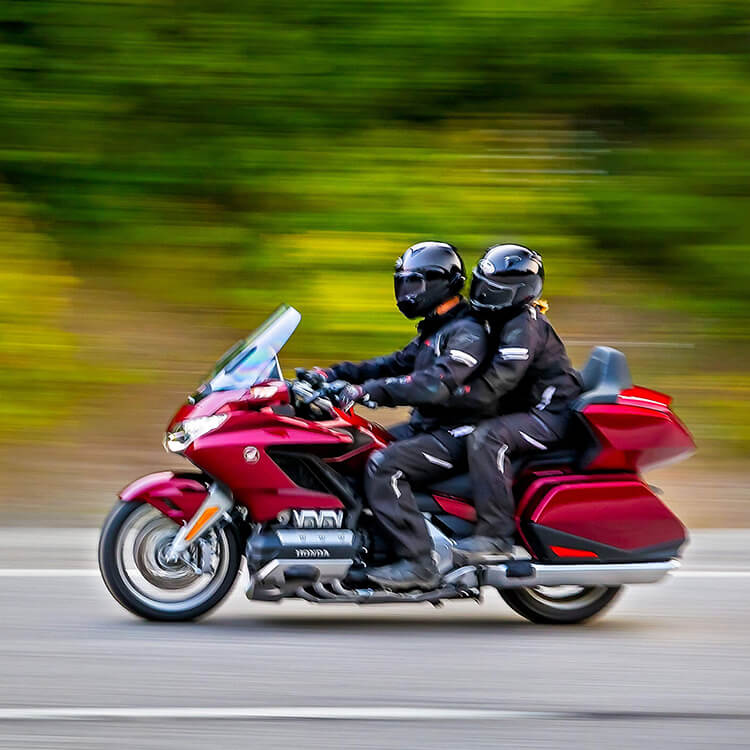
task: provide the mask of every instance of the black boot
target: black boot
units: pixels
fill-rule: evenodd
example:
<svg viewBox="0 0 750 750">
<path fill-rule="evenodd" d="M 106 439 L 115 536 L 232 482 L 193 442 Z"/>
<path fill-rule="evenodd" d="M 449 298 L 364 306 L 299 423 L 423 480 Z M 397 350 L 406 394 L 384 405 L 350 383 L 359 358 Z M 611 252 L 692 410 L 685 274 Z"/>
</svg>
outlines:
<svg viewBox="0 0 750 750">
<path fill-rule="evenodd" d="M 457 543 L 453 550 L 454 561 L 459 564 L 470 564 L 499 562 L 513 558 L 512 552 L 513 544 L 503 539 L 484 536 L 470 536 Z"/>
<path fill-rule="evenodd" d="M 436 563 L 430 558 L 416 560 L 403 559 L 395 563 L 373 569 L 367 573 L 368 579 L 382 587 L 394 591 L 402 591 L 414 589 L 429 590 L 435 589 L 441 580 Z"/>
</svg>

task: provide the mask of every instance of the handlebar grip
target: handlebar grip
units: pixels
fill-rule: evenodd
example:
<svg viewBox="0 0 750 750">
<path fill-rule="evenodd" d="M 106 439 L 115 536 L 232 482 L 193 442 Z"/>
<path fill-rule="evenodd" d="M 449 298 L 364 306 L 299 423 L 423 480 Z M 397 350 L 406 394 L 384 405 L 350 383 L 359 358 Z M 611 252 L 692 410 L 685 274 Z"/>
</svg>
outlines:
<svg viewBox="0 0 750 750">
<path fill-rule="evenodd" d="M 303 404 L 308 405 L 312 403 L 321 397 L 321 392 L 317 390 L 311 394 L 303 399 Z"/>
</svg>

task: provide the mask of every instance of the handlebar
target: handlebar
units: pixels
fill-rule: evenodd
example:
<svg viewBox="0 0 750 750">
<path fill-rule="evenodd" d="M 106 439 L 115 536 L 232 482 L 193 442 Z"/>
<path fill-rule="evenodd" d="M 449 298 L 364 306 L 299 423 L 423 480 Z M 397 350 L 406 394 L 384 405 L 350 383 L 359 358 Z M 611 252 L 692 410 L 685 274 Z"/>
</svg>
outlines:
<svg viewBox="0 0 750 750">
<path fill-rule="evenodd" d="M 316 389 L 306 381 L 302 380 L 295 380 L 290 382 L 290 388 L 293 394 L 300 400 L 303 405 L 309 405 L 316 401 L 321 400 L 323 396 L 320 391 Z M 328 404 L 322 406 L 333 406 L 328 399 Z"/>
<path fill-rule="evenodd" d="M 321 383 L 316 387 L 310 384 L 309 379 L 299 379 L 292 382 L 291 387 L 292 392 L 301 399 L 303 405 L 307 406 L 314 403 L 325 410 L 331 412 L 334 406 L 345 407 L 341 404 L 336 404 L 336 398 L 341 391 L 349 384 L 345 381 L 339 380 L 328 382 L 321 378 Z M 377 406 L 373 401 L 369 401 L 362 404 L 370 408 L 377 408 Z M 352 407 L 350 405 L 344 408 L 347 410 Z"/>
</svg>

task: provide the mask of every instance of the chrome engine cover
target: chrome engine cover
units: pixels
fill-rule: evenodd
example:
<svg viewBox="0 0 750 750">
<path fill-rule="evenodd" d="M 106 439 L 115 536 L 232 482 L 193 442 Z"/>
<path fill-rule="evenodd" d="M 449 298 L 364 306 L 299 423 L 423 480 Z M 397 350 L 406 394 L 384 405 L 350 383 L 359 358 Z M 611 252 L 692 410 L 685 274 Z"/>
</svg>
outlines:
<svg viewBox="0 0 750 750">
<path fill-rule="evenodd" d="M 254 535 L 247 541 L 246 554 L 250 575 L 258 585 L 265 587 L 273 586 L 280 587 L 286 583 L 286 573 L 292 569 L 311 568 L 317 572 L 317 580 L 322 582 L 343 579 L 353 563 L 359 541 L 355 532 L 347 529 L 297 529 L 283 528 Z"/>
</svg>

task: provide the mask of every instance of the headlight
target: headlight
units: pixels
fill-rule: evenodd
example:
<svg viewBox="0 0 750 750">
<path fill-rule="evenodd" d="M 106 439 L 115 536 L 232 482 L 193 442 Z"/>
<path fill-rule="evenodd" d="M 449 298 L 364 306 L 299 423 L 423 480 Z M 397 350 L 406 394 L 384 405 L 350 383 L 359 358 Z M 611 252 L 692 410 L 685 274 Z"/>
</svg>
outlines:
<svg viewBox="0 0 750 750">
<path fill-rule="evenodd" d="M 196 439 L 218 428 L 225 421 L 227 414 L 219 414 L 215 415 L 187 419 L 176 425 L 173 431 L 166 433 L 164 440 L 164 446 L 167 451 L 178 453 L 183 451 Z"/>
</svg>

